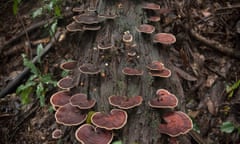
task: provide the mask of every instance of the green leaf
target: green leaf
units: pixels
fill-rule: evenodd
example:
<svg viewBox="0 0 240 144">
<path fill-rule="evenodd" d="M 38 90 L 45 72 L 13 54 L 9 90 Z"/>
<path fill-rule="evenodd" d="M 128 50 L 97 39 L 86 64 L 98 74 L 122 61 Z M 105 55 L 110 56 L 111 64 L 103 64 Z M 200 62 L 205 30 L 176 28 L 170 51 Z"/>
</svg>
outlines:
<svg viewBox="0 0 240 144">
<path fill-rule="evenodd" d="M 23 58 L 24 66 L 28 67 L 33 74 L 37 75 L 41 74 L 40 73 L 37 67 L 30 61 L 25 57 L 27 56 L 23 54 L 22 56 Z"/>
<path fill-rule="evenodd" d="M 43 14 L 43 8 L 41 7 L 37 9 L 32 13 L 32 17 L 35 18 Z"/>
<path fill-rule="evenodd" d="M 40 101 L 40 106 L 44 106 L 45 104 L 45 91 L 42 83 L 40 83 L 37 85 L 36 94 Z"/>
<path fill-rule="evenodd" d="M 18 13 L 19 5 L 21 1 L 22 0 L 13 0 L 13 14 L 16 15 Z"/>
<path fill-rule="evenodd" d="M 26 90 L 30 88 L 28 87 L 32 87 L 36 85 L 36 82 L 32 81 L 28 81 L 28 82 L 25 83 L 27 84 L 23 84 L 18 87 L 16 91 L 17 94 L 20 94 L 21 92 Z"/>
<path fill-rule="evenodd" d="M 92 123 L 91 120 L 92 115 L 96 112 L 94 111 L 89 111 L 87 117 L 86 122 L 87 124 L 91 124 Z"/>
<path fill-rule="evenodd" d="M 56 20 L 51 24 L 50 31 L 50 35 L 53 36 L 56 31 L 58 21 Z"/>
<path fill-rule="evenodd" d="M 123 144 L 121 140 L 117 141 L 115 141 L 111 144 Z"/>
<path fill-rule="evenodd" d="M 57 82 L 57 81 L 52 80 L 52 76 L 50 74 L 46 74 L 41 77 L 41 81 L 45 84 L 51 84 L 55 86 L 56 86 Z"/>
<path fill-rule="evenodd" d="M 222 132 L 228 133 L 232 133 L 234 131 L 235 127 L 233 123 L 228 121 L 227 122 L 223 122 L 220 128 Z"/>
<path fill-rule="evenodd" d="M 41 63 L 41 61 L 40 57 L 43 51 L 43 45 L 42 44 L 38 44 L 37 49 L 37 56 L 39 57 L 37 61 L 39 62 L 37 63 Z"/>
<path fill-rule="evenodd" d="M 54 8 L 54 10 L 55 16 L 60 17 L 61 17 L 61 10 L 57 4 Z"/>
<path fill-rule="evenodd" d="M 32 87 L 28 87 L 26 88 L 20 92 L 21 102 L 23 105 L 28 104 L 30 102 L 29 95 L 32 93 L 33 89 Z"/>
</svg>

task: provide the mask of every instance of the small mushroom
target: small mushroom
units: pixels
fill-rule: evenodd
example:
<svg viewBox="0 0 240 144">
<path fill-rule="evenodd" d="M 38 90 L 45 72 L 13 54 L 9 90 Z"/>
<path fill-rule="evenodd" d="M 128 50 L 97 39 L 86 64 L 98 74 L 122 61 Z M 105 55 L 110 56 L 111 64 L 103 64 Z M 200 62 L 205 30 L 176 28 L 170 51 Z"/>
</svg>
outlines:
<svg viewBox="0 0 240 144">
<path fill-rule="evenodd" d="M 155 27 L 151 25 L 147 24 L 143 24 L 137 27 L 136 28 L 137 31 L 141 33 L 150 34 L 151 34 L 155 31 Z"/>
<path fill-rule="evenodd" d="M 64 91 L 60 91 L 53 94 L 50 99 L 50 103 L 52 104 L 53 108 L 61 107 L 62 106 L 70 102 L 69 101 L 69 100 L 71 96 L 70 92 L 66 90 L 62 90 Z"/>
<path fill-rule="evenodd" d="M 79 24 L 74 21 L 74 22 L 71 23 L 66 26 L 67 31 L 73 32 L 80 31 L 85 31 L 83 29 L 83 25 Z"/>
<path fill-rule="evenodd" d="M 94 127 L 93 125 L 89 124 L 84 124 L 78 128 L 75 133 L 75 136 L 77 140 L 83 144 L 110 144 L 113 138 L 113 133 L 114 132 L 103 129 L 102 129 L 98 127 Z"/>
<path fill-rule="evenodd" d="M 148 21 L 153 22 L 159 22 L 161 20 L 160 16 L 150 16 L 148 19 Z"/>
<path fill-rule="evenodd" d="M 74 12 L 76 12 L 80 13 L 84 12 L 84 7 L 75 7 L 71 10 Z"/>
<path fill-rule="evenodd" d="M 143 75 L 144 71 L 142 70 L 140 70 L 128 67 L 126 67 L 122 69 L 122 73 L 129 76 L 139 76 Z"/>
<path fill-rule="evenodd" d="M 92 75 L 100 73 L 100 69 L 94 65 L 89 63 L 84 63 L 86 64 L 82 64 L 79 68 L 79 70 L 81 73 L 88 74 Z"/>
<path fill-rule="evenodd" d="M 55 139 L 60 139 L 62 137 L 63 133 L 61 129 L 55 129 L 52 133 L 52 138 Z"/>
<path fill-rule="evenodd" d="M 101 26 L 99 25 L 83 25 L 83 30 L 96 31 L 101 29 Z"/>
<path fill-rule="evenodd" d="M 155 70 L 159 71 L 163 69 L 164 69 L 164 64 L 161 62 L 157 61 L 153 61 L 152 63 L 147 65 L 146 67 L 150 70 Z"/>
<path fill-rule="evenodd" d="M 66 77 L 65 77 L 61 79 L 57 82 L 57 86 L 62 89 L 70 89 L 74 87 L 74 82 L 73 78 L 72 78 L 68 76 Z"/>
<path fill-rule="evenodd" d="M 129 98 L 125 96 L 117 96 L 113 95 L 108 98 L 109 102 L 112 106 L 115 106 L 121 109 L 130 109 L 138 106 L 142 104 L 143 98 L 140 96 L 134 96 Z"/>
<path fill-rule="evenodd" d="M 177 106 L 178 102 L 178 101 L 177 97 L 166 90 L 164 89 L 158 89 L 156 93 L 156 95 L 157 97 L 152 99 L 148 102 L 149 106 L 153 108 L 175 108 Z"/>
<path fill-rule="evenodd" d="M 98 17 L 97 15 L 82 14 L 75 16 L 73 16 L 73 18 L 77 23 L 82 24 L 95 24 L 99 23 L 103 21 L 103 19 Z"/>
<path fill-rule="evenodd" d="M 55 118 L 57 123 L 62 124 L 68 126 L 72 126 L 79 125 L 85 121 L 87 117 L 87 114 L 82 111 L 78 108 L 73 106 L 69 103 L 67 104 L 65 104 L 65 105 L 58 108 L 55 114 Z"/>
<path fill-rule="evenodd" d="M 97 112 L 92 115 L 91 120 L 94 125 L 100 128 L 103 128 L 107 130 L 119 129 L 123 127 L 127 122 L 127 118 L 128 116 L 126 111 L 119 109 L 112 109 L 109 114 L 101 112 Z"/>
<path fill-rule="evenodd" d="M 169 69 L 165 68 L 159 71 L 157 70 L 150 70 L 149 74 L 154 77 L 158 77 L 167 78 L 171 76 L 171 71 Z"/>
<path fill-rule="evenodd" d="M 115 14 L 99 14 L 98 16 L 105 19 L 112 20 L 116 18 L 118 16 Z"/>
<path fill-rule="evenodd" d="M 172 112 L 164 113 L 163 118 L 166 123 L 167 124 L 161 124 L 159 125 L 159 129 L 160 133 L 163 133 L 168 135 L 172 137 L 174 137 L 179 136 L 179 135 L 188 133 L 193 127 L 193 124 L 191 118 L 186 114 L 180 111 L 174 111 Z"/>
<path fill-rule="evenodd" d="M 114 46 L 110 41 L 104 42 L 106 41 L 103 41 L 98 43 L 97 48 L 101 50 L 105 50 L 113 48 Z"/>
<path fill-rule="evenodd" d="M 122 37 L 123 42 L 127 43 L 131 43 L 133 41 L 133 37 L 131 33 L 128 31 L 124 32 L 124 33 Z"/>
<path fill-rule="evenodd" d="M 96 100 L 94 100 L 88 99 L 86 94 L 80 93 L 76 93 L 78 94 L 74 94 L 70 99 L 70 104 L 74 106 L 79 108 L 80 109 L 89 109 L 93 107 L 94 107 L 95 103 L 96 105 Z"/>
<path fill-rule="evenodd" d="M 76 68 L 77 65 L 77 61 L 69 61 L 62 63 L 60 66 L 61 69 L 70 71 Z"/>
<path fill-rule="evenodd" d="M 167 33 L 158 33 L 154 35 L 153 40 L 154 43 L 160 43 L 164 45 L 170 45 L 175 43 L 176 42 L 176 38 L 173 34 Z"/>
<path fill-rule="evenodd" d="M 159 10 L 160 9 L 160 5 L 153 3 L 145 3 L 142 5 L 142 9 L 153 10 Z"/>
</svg>

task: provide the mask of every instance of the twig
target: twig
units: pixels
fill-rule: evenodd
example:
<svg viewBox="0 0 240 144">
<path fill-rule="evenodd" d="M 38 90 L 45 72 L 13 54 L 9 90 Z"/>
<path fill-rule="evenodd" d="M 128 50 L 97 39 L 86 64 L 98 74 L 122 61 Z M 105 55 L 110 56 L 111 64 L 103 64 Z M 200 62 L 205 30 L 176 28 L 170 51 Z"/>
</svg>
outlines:
<svg viewBox="0 0 240 144">
<path fill-rule="evenodd" d="M 240 51 L 232 49 L 232 48 L 225 46 L 218 42 L 213 40 L 208 39 L 204 37 L 192 29 L 191 28 L 190 33 L 194 38 L 203 43 L 206 45 L 210 46 L 211 47 L 220 52 L 229 56 L 236 57 L 234 58 L 240 59 Z"/>
<path fill-rule="evenodd" d="M 0 47 L 0 54 L 4 48 L 10 44 L 18 39 L 25 34 L 35 29 L 44 25 L 48 23 L 51 23 L 55 20 L 52 18 L 46 21 L 46 20 L 41 21 L 31 25 L 31 26 L 27 28 L 23 31 L 17 34 L 13 37 Z"/>
<path fill-rule="evenodd" d="M 20 83 L 29 72 L 31 70 L 27 67 L 25 67 L 21 74 L 20 74 L 12 81 L 0 92 L 0 98 L 4 97 L 7 94 L 13 91 Z M 36 63 L 38 59 L 45 55 L 50 49 L 59 37 L 62 32 L 58 31 L 54 34 L 56 35 L 51 39 L 50 43 L 46 45 L 43 51 L 40 55 L 35 56 L 32 61 L 32 63 Z"/>
</svg>

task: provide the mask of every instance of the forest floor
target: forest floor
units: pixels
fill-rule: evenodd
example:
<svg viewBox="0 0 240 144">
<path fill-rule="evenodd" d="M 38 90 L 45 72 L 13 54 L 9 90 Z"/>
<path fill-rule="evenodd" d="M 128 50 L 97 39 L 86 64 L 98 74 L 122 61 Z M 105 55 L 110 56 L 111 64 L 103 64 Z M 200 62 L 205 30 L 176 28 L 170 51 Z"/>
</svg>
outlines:
<svg viewBox="0 0 240 144">
<path fill-rule="evenodd" d="M 209 144 L 214 143 L 235 144 L 240 143 L 240 39 L 240 3 L 236 1 L 226 1 L 216 0 L 213 2 L 209 0 L 205 1 L 198 0 L 191 4 L 186 4 L 192 2 L 175 0 L 163 6 L 166 13 L 161 21 L 165 26 L 164 28 L 172 32 L 176 35 L 177 41 L 171 49 L 172 56 L 171 61 L 175 64 L 174 69 L 180 78 L 183 89 L 187 99 L 181 100 L 186 102 L 185 106 L 187 114 L 192 118 L 194 125 L 191 135 L 193 143 L 205 143 Z M 63 74 L 59 67 L 62 62 L 71 59 L 75 59 L 74 49 L 67 46 L 73 39 L 70 34 L 62 33 L 60 34 L 63 39 L 58 39 L 53 42 L 49 34 L 49 29 L 55 30 L 53 19 L 54 15 L 57 15 L 57 11 L 46 12 L 37 18 L 32 18 L 33 12 L 47 4 L 41 3 L 37 3 L 33 0 L 27 1 L 23 0 L 18 7 L 19 9 L 16 15 L 13 14 L 13 3 L 9 1 L 0 2 L 0 54 L 0 64 L 2 65 L 0 69 L 0 90 L 2 91 L 19 75 L 21 75 L 24 69 L 22 53 L 26 54 L 29 59 L 32 59 L 38 55 L 37 48 L 41 43 L 44 49 L 48 44 L 52 44 L 51 48 L 41 59 L 41 63 L 36 64 L 42 75 L 51 74 L 53 80 L 59 80 Z M 66 135 L 60 140 L 56 140 L 52 139 L 51 133 L 57 126 L 49 99 L 52 94 L 56 92 L 56 88 L 51 85 L 44 85 L 45 104 L 40 106 L 40 101 L 33 89 L 29 97 L 24 99 L 16 91 L 17 87 L 22 84 L 26 84 L 28 78 L 33 74 L 29 73 L 24 75 L 23 79 L 9 91 L 6 95 L 2 95 L 0 99 L 0 144 L 29 144 L 40 143 L 44 144 L 65 143 L 71 143 L 74 136 Z M 67 0 L 61 5 L 63 17 L 59 19 L 56 27 L 56 31 L 60 32 L 64 30 L 65 26 L 71 22 L 72 8 L 79 3 Z M 71 130 L 61 126 L 61 128 L 67 133 Z M 28 104 L 22 105 L 22 100 L 29 101 Z M 37 88 L 36 82 L 31 88 Z M 35 77 L 35 81 L 39 81 Z"/>
</svg>

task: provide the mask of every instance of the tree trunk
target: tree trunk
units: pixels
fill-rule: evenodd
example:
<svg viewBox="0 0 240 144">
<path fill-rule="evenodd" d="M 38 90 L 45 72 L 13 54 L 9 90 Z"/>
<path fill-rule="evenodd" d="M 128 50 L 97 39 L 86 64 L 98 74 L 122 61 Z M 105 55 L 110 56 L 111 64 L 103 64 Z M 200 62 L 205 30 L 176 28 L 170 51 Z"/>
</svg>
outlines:
<svg viewBox="0 0 240 144">
<path fill-rule="evenodd" d="M 159 133 L 158 126 L 161 121 L 161 116 L 165 110 L 161 109 L 153 109 L 148 106 L 148 101 L 156 96 L 155 94 L 157 89 L 164 88 L 176 95 L 179 99 L 178 109 L 184 111 L 184 96 L 182 87 L 177 75 L 173 70 L 173 68 L 170 57 L 170 50 L 168 50 L 174 46 L 166 47 L 159 44 L 154 44 L 152 38 L 154 34 L 142 34 L 136 31 L 135 27 L 147 22 L 147 14 L 141 7 L 143 1 L 129 0 L 116 0 L 112 1 L 104 0 L 99 0 L 97 10 L 99 14 L 109 10 L 119 16 L 113 20 L 106 20 L 102 25 L 102 27 L 98 32 L 92 31 L 79 32 L 81 33 L 80 37 L 77 37 L 79 43 L 72 44 L 73 46 L 77 45 L 75 53 L 78 61 L 79 66 L 84 63 L 91 63 L 101 68 L 101 75 L 92 76 L 81 74 L 77 70 L 74 76 L 79 80 L 79 85 L 75 91 L 86 93 L 91 97 L 97 100 L 97 104 L 94 109 L 94 111 L 99 111 L 108 112 L 115 107 L 109 106 L 108 97 L 112 95 L 127 96 L 129 97 L 139 95 L 143 97 L 144 101 L 140 106 L 127 111 L 128 113 L 128 120 L 126 125 L 120 130 L 114 131 L 115 135 L 114 140 L 122 140 L 123 144 L 153 144 L 166 143 L 168 137 Z M 162 61 L 166 67 L 173 71 L 170 78 L 154 78 L 149 75 L 146 66 L 155 60 Z M 131 61 L 127 55 L 128 49 L 123 45 L 122 36 L 125 31 L 129 31 L 133 36 L 133 40 L 136 45 L 134 49 L 137 54 Z M 144 74 L 141 76 L 126 76 L 122 73 L 122 69 L 127 66 L 144 70 Z M 100 50 L 96 49 L 97 43 L 103 39 L 114 42 L 114 47 L 109 50 Z M 156 29 L 155 33 L 157 32 L 161 32 L 162 28 L 159 22 L 152 23 Z M 88 6 L 88 1 L 84 3 Z"/>
</svg>

